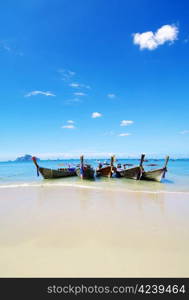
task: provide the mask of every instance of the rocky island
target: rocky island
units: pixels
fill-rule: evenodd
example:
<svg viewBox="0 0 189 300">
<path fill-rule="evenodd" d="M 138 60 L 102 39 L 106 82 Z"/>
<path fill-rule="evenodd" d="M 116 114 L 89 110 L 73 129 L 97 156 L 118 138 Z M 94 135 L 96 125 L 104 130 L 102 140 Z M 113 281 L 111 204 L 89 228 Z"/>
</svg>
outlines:
<svg viewBox="0 0 189 300">
<path fill-rule="evenodd" d="M 25 155 L 17 158 L 16 159 L 15 161 L 18 162 L 28 162 L 32 160 L 32 156 L 28 154 Z M 35 159 L 39 160 L 41 159 L 37 158 Z"/>
</svg>

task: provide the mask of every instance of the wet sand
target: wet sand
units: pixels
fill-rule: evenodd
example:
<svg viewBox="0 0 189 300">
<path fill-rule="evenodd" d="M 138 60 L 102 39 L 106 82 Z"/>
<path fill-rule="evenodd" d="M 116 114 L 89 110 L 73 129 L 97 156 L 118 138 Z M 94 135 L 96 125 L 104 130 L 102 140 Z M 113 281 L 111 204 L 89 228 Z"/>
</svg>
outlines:
<svg viewBox="0 0 189 300">
<path fill-rule="evenodd" d="M 114 191 L 89 189 L 74 187 L 41 186 L 41 187 L 0 188 L 0 277 L 189 277 L 189 193 L 155 193 Z"/>
</svg>

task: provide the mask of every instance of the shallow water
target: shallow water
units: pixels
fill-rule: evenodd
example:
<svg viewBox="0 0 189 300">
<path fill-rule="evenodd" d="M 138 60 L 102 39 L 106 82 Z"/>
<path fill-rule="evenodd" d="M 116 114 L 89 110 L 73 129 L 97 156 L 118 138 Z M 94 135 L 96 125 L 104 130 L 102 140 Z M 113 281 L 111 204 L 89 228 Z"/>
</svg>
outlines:
<svg viewBox="0 0 189 300">
<path fill-rule="evenodd" d="M 31 162 L 0 162 L 0 188 L 23 186 L 36 186 L 50 185 L 75 186 L 79 188 L 101 189 L 110 190 L 114 189 L 117 190 L 148 192 L 189 192 L 189 160 L 170 160 L 168 166 L 168 172 L 166 173 L 166 177 L 161 183 L 146 181 L 135 181 L 130 179 L 120 178 L 97 178 L 94 180 L 80 180 L 80 178 L 76 177 L 63 178 L 50 180 L 45 180 L 41 177 L 37 177 L 35 165 Z M 79 160 L 59 160 L 57 161 L 40 161 L 39 165 L 49 168 L 57 168 L 70 165 L 74 166 L 79 163 Z M 150 169 L 162 167 L 164 163 L 164 160 L 155 161 L 150 159 L 149 162 L 144 164 L 145 169 Z M 120 158 L 119 163 L 131 163 L 134 165 L 138 165 L 138 160 L 121 160 Z M 96 160 L 88 160 L 87 162 L 96 167 L 98 163 Z M 149 167 L 145 165 L 152 163 L 158 164 L 158 167 Z"/>
</svg>

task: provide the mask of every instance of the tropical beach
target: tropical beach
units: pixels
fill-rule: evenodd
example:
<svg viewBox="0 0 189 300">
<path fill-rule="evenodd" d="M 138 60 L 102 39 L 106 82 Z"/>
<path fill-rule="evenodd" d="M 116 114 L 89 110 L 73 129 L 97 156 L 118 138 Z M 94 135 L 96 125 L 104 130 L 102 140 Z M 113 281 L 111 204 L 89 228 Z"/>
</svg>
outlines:
<svg viewBox="0 0 189 300">
<path fill-rule="evenodd" d="M 110 277 L 114 278 L 147 277 L 189 277 L 189 124 L 188 120 L 189 102 L 188 74 L 189 66 L 189 1 L 156 0 L 56 0 L 52 1 L 36 0 L 2 2 L 0 13 L 0 209 L 0 278 L 23 277 L 61 277 Z"/>
<path fill-rule="evenodd" d="M 183 160 L 170 161 L 169 170 L 163 182 L 138 181 L 122 178 L 100 178 L 93 181 L 81 179 L 77 177 L 63 178 L 52 180 L 45 180 L 36 176 L 35 166 L 30 162 L 5 162 L 0 164 L 2 171 L 2 164 L 6 172 L 6 181 L 1 178 L 0 191 L 0 254 L 0 277 L 172 277 L 189 277 L 188 253 L 189 249 L 188 233 L 189 223 L 188 217 L 189 209 L 188 169 L 189 161 Z M 40 164 L 54 167 L 59 164 L 66 164 L 72 161 L 45 161 Z M 95 160 L 88 160 L 91 164 L 95 164 Z M 14 168 L 14 175 L 11 173 Z"/>
</svg>

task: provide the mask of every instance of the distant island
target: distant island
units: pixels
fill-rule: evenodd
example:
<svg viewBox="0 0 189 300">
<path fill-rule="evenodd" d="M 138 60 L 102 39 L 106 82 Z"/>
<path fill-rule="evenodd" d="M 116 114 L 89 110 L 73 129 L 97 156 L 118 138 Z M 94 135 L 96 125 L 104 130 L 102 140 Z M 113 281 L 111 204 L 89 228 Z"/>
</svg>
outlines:
<svg viewBox="0 0 189 300">
<path fill-rule="evenodd" d="M 18 162 L 28 162 L 32 160 L 32 156 L 28 154 L 25 155 L 17 158 L 16 159 L 15 161 Z M 41 159 L 37 158 L 35 159 L 39 160 Z"/>
</svg>

